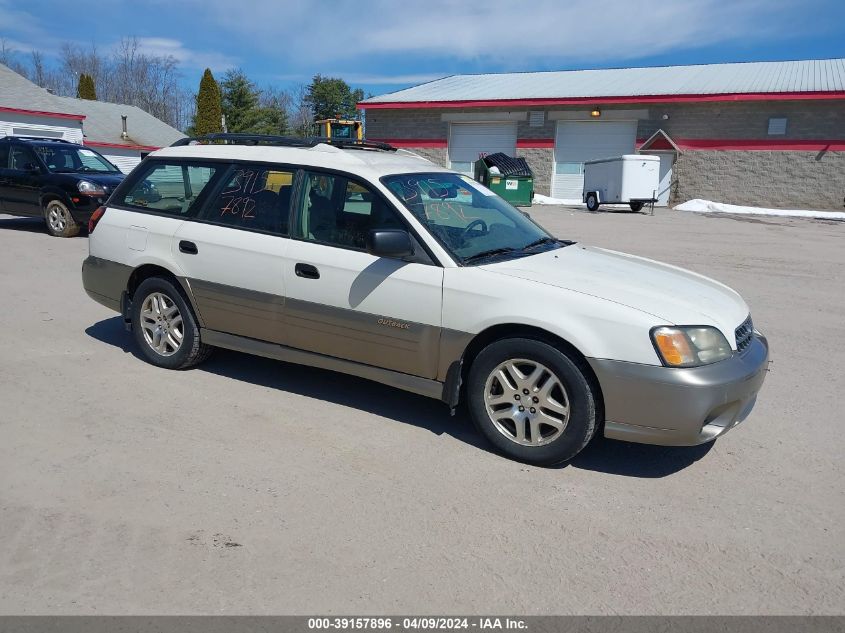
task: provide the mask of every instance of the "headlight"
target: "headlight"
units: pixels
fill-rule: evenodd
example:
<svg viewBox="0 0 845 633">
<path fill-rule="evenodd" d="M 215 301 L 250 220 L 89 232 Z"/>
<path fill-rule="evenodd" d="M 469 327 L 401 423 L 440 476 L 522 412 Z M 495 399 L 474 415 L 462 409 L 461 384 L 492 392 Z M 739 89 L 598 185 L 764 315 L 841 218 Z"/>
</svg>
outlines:
<svg viewBox="0 0 845 633">
<path fill-rule="evenodd" d="M 80 193 L 87 195 L 97 196 L 101 196 L 105 195 L 105 190 L 100 185 L 84 180 L 80 180 L 77 186 Z"/>
<path fill-rule="evenodd" d="M 710 364 L 729 358 L 734 353 L 724 335 L 716 328 L 708 326 L 687 326 L 673 327 L 665 326 L 652 329 L 651 336 L 655 347 L 665 365 L 672 367 L 692 367 Z"/>
</svg>

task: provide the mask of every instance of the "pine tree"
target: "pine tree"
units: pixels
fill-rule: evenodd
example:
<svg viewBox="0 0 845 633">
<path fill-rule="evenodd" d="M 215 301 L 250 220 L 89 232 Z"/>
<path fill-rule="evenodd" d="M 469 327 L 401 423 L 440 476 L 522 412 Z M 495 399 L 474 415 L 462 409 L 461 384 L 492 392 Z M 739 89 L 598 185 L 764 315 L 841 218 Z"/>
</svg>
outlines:
<svg viewBox="0 0 845 633">
<path fill-rule="evenodd" d="M 260 116 L 259 107 L 259 91 L 255 86 L 240 69 L 232 69 L 227 72 L 221 84 L 222 94 L 222 108 L 226 118 L 227 131 L 235 133 L 242 132 L 254 132 Z"/>
<path fill-rule="evenodd" d="M 338 115 L 342 118 L 357 118 L 356 104 L 364 98 L 364 93 L 360 88 L 354 90 L 342 79 L 322 76 L 318 74 L 314 76 L 311 83 L 308 87 L 305 102 L 312 110 L 315 120 L 334 117 Z"/>
<path fill-rule="evenodd" d="M 84 73 L 81 73 L 79 77 L 77 89 L 77 98 L 89 100 L 97 100 L 94 80 L 92 76 Z"/>
<path fill-rule="evenodd" d="M 203 73 L 196 99 L 196 114 L 189 134 L 196 136 L 222 132 L 222 113 L 221 90 L 208 67 Z"/>
</svg>

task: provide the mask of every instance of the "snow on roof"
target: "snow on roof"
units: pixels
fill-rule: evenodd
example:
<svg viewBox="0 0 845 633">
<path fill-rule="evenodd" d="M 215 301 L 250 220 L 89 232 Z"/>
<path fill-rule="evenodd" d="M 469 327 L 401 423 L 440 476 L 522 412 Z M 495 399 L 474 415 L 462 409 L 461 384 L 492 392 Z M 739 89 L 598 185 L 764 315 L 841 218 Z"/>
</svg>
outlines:
<svg viewBox="0 0 845 633">
<path fill-rule="evenodd" d="M 367 99 L 361 105 L 384 103 L 534 99 L 552 99 L 614 97 L 767 93 L 832 92 L 845 91 L 845 59 L 832 59 L 773 62 L 755 62 L 678 66 L 466 75 L 455 75 L 395 92 Z"/>
</svg>

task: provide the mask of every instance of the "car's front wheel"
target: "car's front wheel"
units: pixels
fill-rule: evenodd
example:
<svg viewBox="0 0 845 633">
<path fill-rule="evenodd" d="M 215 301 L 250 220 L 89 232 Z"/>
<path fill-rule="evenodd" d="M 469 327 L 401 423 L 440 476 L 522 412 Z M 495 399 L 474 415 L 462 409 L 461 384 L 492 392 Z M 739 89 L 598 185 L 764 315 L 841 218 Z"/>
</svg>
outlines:
<svg viewBox="0 0 845 633">
<path fill-rule="evenodd" d="M 45 205 L 44 212 L 44 217 L 49 234 L 56 237 L 73 237 L 79 234 L 80 226 L 74 219 L 66 205 L 58 200 L 51 200 Z"/>
<path fill-rule="evenodd" d="M 597 424 L 596 397 L 581 361 L 542 341 L 513 337 L 492 343 L 477 356 L 470 369 L 467 390 L 469 408 L 476 427 L 500 452 L 519 461 L 540 465 L 551 465 L 569 460 L 584 448 L 593 436 Z"/>
<path fill-rule="evenodd" d="M 131 318 L 133 334 L 143 356 L 152 364 L 169 369 L 183 369 L 198 364 L 207 358 L 213 348 L 201 343 L 199 327 L 190 306 L 182 293 L 170 280 L 160 277 L 152 277 L 143 281 L 134 293 Z"/>
</svg>

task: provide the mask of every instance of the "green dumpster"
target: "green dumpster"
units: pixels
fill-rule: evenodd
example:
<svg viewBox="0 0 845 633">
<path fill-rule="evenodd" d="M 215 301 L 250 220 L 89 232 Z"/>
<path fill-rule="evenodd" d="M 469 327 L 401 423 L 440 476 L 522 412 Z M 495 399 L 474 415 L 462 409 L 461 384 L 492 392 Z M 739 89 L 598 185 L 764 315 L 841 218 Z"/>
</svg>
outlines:
<svg viewBox="0 0 845 633">
<path fill-rule="evenodd" d="M 531 206 L 534 192 L 533 173 L 524 158 L 509 156 L 503 153 L 494 153 L 477 160 L 474 167 L 474 176 L 475 180 L 486 186 L 495 193 L 515 206 Z"/>
</svg>

